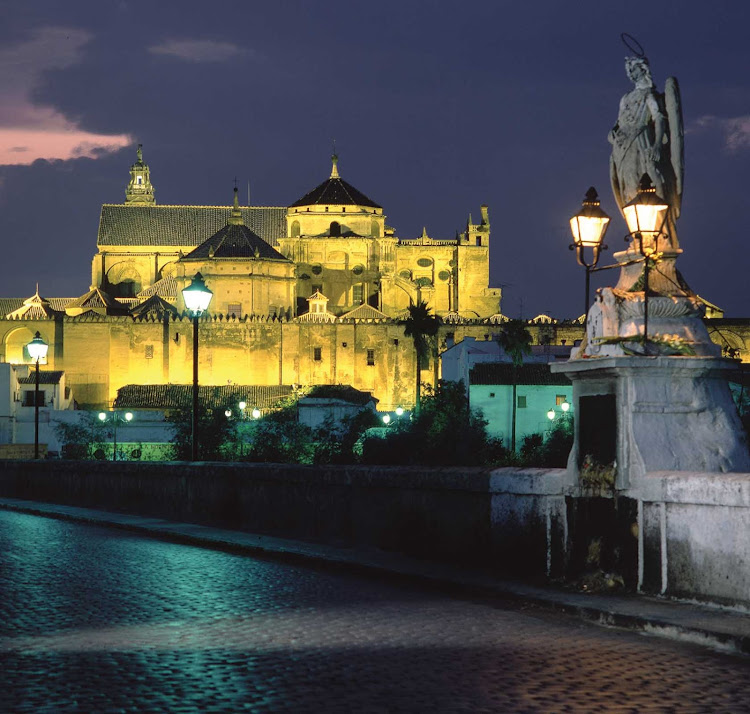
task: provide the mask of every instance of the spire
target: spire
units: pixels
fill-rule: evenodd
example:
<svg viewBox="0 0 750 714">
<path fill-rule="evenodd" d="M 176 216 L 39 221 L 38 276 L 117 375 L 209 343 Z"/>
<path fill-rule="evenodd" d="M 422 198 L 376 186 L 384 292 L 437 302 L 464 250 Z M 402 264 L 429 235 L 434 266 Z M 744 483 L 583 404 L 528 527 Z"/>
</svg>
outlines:
<svg viewBox="0 0 750 714">
<path fill-rule="evenodd" d="M 126 191 L 126 204 L 155 204 L 154 189 L 150 180 L 150 169 L 143 161 L 142 144 L 138 144 L 137 151 L 137 161 L 130 167 L 130 179 Z"/>
<path fill-rule="evenodd" d="M 238 191 L 237 185 L 236 187 L 235 185 L 234 190 L 233 208 L 228 223 L 231 225 L 243 225 L 243 220 L 241 211 L 239 206 Z"/>
<path fill-rule="evenodd" d="M 340 178 L 337 165 L 338 163 L 338 155 L 334 152 L 331 157 L 332 161 L 332 169 L 330 177 L 332 179 L 336 179 Z"/>
</svg>

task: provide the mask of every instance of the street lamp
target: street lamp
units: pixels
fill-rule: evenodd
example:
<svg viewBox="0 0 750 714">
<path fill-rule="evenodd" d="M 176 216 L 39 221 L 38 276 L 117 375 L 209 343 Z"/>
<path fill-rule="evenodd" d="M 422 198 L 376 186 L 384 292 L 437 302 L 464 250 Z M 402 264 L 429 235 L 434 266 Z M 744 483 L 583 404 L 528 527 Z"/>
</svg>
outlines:
<svg viewBox="0 0 750 714">
<path fill-rule="evenodd" d="M 661 235 L 665 235 L 664 230 L 669 214 L 669 204 L 663 198 L 658 195 L 648 174 L 644 174 L 641 179 L 636 196 L 622 208 L 630 232 L 625 241 L 633 239 L 637 242 L 638 251 L 644 260 L 644 336 L 643 340 L 644 352 L 648 353 L 648 318 L 649 274 L 651 262 L 658 251 L 658 240 Z"/>
<path fill-rule="evenodd" d="M 578 263 L 585 268 L 586 275 L 585 284 L 584 327 L 585 328 L 589 306 L 590 278 L 590 272 L 598 263 L 601 251 L 608 248 L 602 243 L 611 218 L 601 209 L 598 195 L 594 187 L 590 187 L 586 194 L 580 211 L 570 219 L 570 224 L 574 242 L 569 245 L 570 250 L 575 250 Z M 585 251 L 589 247 L 592 251 L 592 257 L 590 262 L 586 260 Z"/>
<path fill-rule="evenodd" d="M 201 273 L 197 272 L 192 280 L 191 284 L 182 290 L 184 303 L 192 318 L 193 324 L 193 379 L 192 402 L 192 421 L 191 438 L 192 442 L 191 455 L 192 460 L 196 461 L 198 457 L 197 426 L 198 400 L 198 320 L 200 316 L 209 306 L 213 293 L 206 286 Z"/>
<path fill-rule="evenodd" d="M 382 420 L 386 427 L 388 426 L 391 420 L 391 418 L 389 414 L 385 414 L 384 416 L 383 414 Z"/>
<path fill-rule="evenodd" d="M 131 412 L 127 412 L 122 416 L 114 409 L 112 413 L 113 433 L 113 461 L 117 461 L 117 425 L 121 422 L 129 423 L 133 419 L 133 415 Z M 103 423 L 107 421 L 108 413 L 106 412 L 100 412 L 98 415 L 99 420 Z"/>
<path fill-rule="evenodd" d="M 261 415 L 261 412 L 257 407 L 252 409 L 252 415 L 253 419 L 259 419 Z"/>
<path fill-rule="evenodd" d="M 550 408 L 547 413 L 547 418 L 551 421 L 555 419 L 555 412 L 553 408 Z"/>
<path fill-rule="evenodd" d="M 40 359 L 46 359 L 49 346 L 42 338 L 38 330 L 34 337 L 27 345 L 27 350 L 30 356 L 35 362 L 35 394 L 34 398 L 35 410 L 34 422 L 35 426 L 34 439 L 34 459 L 39 459 L 39 381 L 40 379 L 39 366 Z"/>
</svg>

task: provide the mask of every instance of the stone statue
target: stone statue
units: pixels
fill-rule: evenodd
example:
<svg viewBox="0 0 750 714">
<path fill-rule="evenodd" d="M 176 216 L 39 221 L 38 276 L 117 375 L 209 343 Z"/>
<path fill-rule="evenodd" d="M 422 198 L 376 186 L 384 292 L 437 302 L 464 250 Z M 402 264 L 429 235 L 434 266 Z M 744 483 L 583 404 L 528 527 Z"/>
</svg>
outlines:
<svg viewBox="0 0 750 714">
<path fill-rule="evenodd" d="M 648 59 L 644 56 L 630 57 L 625 60 L 626 73 L 635 87 L 621 99 L 617 122 L 607 137 L 612 145 L 610 175 L 614 197 L 621 210 L 636 194 L 642 175 L 648 174 L 658 194 L 669 202 L 672 209 L 668 229 L 673 249 L 678 248 L 674 221 L 680 214 L 684 169 L 683 146 L 683 127 L 679 87 L 676 79 L 672 76 L 666 80 L 664 94 L 658 93 L 652 79 Z"/>
</svg>

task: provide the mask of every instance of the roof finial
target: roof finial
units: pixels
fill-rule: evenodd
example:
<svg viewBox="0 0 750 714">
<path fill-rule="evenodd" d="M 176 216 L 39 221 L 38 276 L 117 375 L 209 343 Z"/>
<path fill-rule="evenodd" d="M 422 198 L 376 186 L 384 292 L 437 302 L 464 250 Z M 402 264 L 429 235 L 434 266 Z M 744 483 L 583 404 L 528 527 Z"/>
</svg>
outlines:
<svg viewBox="0 0 750 714">
<path fill-rule="evenodd" d="M 228 222 L 233 225 L 243 225 L 242 214 L 239 206 L 238 189 L 235 184 L 234 190 L 233 207 L 230 218 Z"/>
<path fill-rule="evenodd" d="M 137 153 L 137 159 L 139 163 L 143 163 L 142 144 L 140 143 L 138 144 Z"/>
<path fill-rule="evenodd" d="M 332 170 L 330 178 L 340 178 L 337 165 L 338 163 L 338 156 L 336 152 L 335 139 L 333 139 L 333 153 L 331 158 L 332 160 Z"/>
</svg>

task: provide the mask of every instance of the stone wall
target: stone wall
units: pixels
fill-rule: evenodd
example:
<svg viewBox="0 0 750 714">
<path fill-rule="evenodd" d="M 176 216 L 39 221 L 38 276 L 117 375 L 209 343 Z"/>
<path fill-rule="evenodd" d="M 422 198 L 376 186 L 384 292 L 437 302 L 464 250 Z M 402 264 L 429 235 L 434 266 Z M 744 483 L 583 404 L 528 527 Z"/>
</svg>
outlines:
<svg viewBox="0 0 750 714">
<path fill-rule="evenodd" d="M 570 482 L 565 470 L 453 468 L 435 469 L 388 467 L 307 467 L 287 465 L 203 463 L 121 463 L 46 461 L 0 461 L 0 496 L 110 510 L 345 546 L 374 547 L 437 561 L 458 563 L 503 575 L 516 575 L 536 580 L 565 577 L 575 579 L 595 569 L 621 575 L 627 587 L 645 592 L 750 607 L 750 474 L 652 473 L 635 487 L 614 497 L 582 491 Z"/>
</svg>

